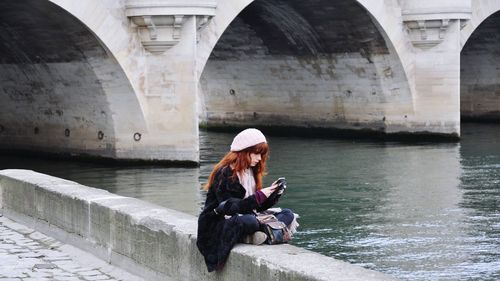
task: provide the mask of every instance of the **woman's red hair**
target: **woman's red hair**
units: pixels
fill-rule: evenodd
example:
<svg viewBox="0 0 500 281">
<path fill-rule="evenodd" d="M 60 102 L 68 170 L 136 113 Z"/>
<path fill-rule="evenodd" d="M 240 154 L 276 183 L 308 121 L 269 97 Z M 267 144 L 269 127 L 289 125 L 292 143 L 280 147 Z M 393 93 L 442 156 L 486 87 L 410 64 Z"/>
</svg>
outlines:
<svg viewBox="0 0 500 281">
<path fill-rule="evenodd" d="M 229 165 L 232 169 L 232 181 L 238 181 L 238 177 L 237 174 L 243 171 L 248 168 L 251 168 L 253 172 L 256 184 L 256 190 L 260 190 L 262 187 L 262 181 L 263 177 L 266 173 L 266 163 L 269 150 L 268 143 L 264 142 L 237 152 L 231 151 L 226 154 L 215 166 L 209 177 L 208 183 L 204 185 L 204 190 L 208 190 L 212 185 L 214 181 L 216 173 L 222 168 Z M 250 166 L 251 162 L 250 154 L 252 153 L 261 155 L 261 159 L 258 164 L 253 167 Z"/>
</svg>

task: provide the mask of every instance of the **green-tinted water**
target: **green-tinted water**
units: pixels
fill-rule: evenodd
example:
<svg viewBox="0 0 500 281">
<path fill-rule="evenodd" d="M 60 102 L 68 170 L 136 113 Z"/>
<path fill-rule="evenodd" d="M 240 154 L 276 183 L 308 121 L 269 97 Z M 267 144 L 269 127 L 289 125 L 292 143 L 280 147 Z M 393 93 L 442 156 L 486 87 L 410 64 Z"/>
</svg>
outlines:
<svg viewBox="0 0 500 281">
<path fill-rule="evenodd" d="M 265 182 L 269 183 L 281 175 L 287 178 L 288 188 L 279 205 L 291 208 L 301 215 L 301 228 L 292 244 L 409 280 L 500 280 L 500 125 L 487 125 L 467 124 L 462 128 L 463 140 L 456 144 L 412 144 L 358 142 L 339 140 L 270 137 L 271 153 L 268 175 Z M 196 215 L 204 199 L 199 187 L 206 179 L 214 163 L 220 159 L 229 147 L 233 134 L 202 132 L 201 139 L 202 166 L 192 169 L 147 167 L 137 168 L 112 167 L 90 164 L 0 156 L 0 168 L 26 168 L 77 181 L 83 184 L 103 188 L 118 194 L 139 198 Z"/>
</svg>

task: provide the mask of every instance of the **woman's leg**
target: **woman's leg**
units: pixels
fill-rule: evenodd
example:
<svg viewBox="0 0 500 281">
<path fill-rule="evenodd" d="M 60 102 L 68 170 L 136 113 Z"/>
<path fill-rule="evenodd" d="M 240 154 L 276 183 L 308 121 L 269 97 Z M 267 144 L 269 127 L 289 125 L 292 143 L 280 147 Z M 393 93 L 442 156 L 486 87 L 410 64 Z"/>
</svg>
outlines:
<svg viewBox="0 0 500 281">
<path fill-rule="evenodd" d="M 236 221 L 242 225 L 243 229 L 243 235 L 249 235 L 259 230 L 259 223 L 254 214 L 244 214 L 246 215 L 236 216 Z"/>
<path fill-rule="evenodd" d="M 282 222 L 287 226 L 291 224 L 294 218 L 294 213 L 289 209 L 284 208 L 282 211 L 276 214 L 275 215 L 278 220 Z"/>
<path fill-rule="evenodd" d="M 248 215 L 236 216 L 236 220 L 242 227 L 242 235 L 240 239 L 241 242 L 249 244 L 259 245 L 265 242 L 267 238 L 266 234 L 262 232 L 258 232 L 260 225 L 258 221 L 255 216 L 256 215 L 246 214 Z"/>
</svg>

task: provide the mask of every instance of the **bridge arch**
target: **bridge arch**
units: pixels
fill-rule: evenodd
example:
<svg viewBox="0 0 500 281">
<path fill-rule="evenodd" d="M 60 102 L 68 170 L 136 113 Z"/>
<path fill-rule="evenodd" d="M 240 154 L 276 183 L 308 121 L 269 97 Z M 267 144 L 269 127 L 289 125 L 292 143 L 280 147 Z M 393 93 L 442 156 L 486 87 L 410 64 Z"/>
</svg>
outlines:
<svg viewBox="0 0 500 281">
<path fill-rule="evenodd" d="M 500 2 L 495 0 L 476 0 L 473 1 L 471 18 L 464 27 L 461 32 L 461 43 L 462 49 L 466 44 L 470 37 L 481 24 L 488 18 L 500 10 Z"/>
<path fill-rule="evenodd" d="M 412 83 L 407 78 L 410 71 L 408 53 L 399 53 L 390 40 L 396 39 L 399 46 L 405 39 L 401 21 L 388 35 L 376 18 L 385 9 L 395 9 L 396 4 L 375 11 L 376 17 L 368 10 L 373 8 L 369 1 L 320 1 L 305 4 L 301 1 L 234 1 L 230 4 L 219 3 L 220 10 L 209 27 L 202 34 L 198 58 L 199 63 L 198 72 L 203 114 L 201 118 L 209 124 L 258 125 L 367 129 L 388 132 L 400 130 L 413 113 Z M 384 23 L 391 21 L 387 16 Z"/>
<path fill-rule="evenodd" d="M 460 90 L 460 98 L 461 120 L 484 121 L 500 121 L 500 82 L 497 81 L 500 74 L 500 28 L 500 3 L 497 1 L 483 1 L 477 1 L 473 9 L 472 18 L 470 22 L 462 31 L 461 69 Z"/>
<path fill-rule="evenodd" d="M 124 54 L 119 51 L 129 46 L 126 25 L 114 23 L 108 9 L 99 9 L 99 1 L 72 1 L 22 0 L 20 1 L 3 1 L 0 5 L 0 122 L 1 128 L 0 137 L 2 148 L 18 148 L 40 151 L 96 155 L 114 158 L 123 147 L 125 133 L 131 139 L 135 128 L 141 128 L 145 126 L 142 109 L 132 82 L 123 66 L 129 62 L 123 60 Z M 134 119 L 126 118 L 133 113 Z"/>
</svg>

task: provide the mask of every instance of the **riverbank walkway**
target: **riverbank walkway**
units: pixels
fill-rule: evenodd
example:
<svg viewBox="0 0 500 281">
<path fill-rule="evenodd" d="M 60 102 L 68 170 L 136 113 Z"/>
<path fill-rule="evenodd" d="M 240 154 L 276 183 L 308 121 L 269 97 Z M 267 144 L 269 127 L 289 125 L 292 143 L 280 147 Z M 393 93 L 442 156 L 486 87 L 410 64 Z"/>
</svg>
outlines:
<svg viewBox="0 0 500 281">
<path fill-rule="evenodd" d="M 108 263 L 92 255 L 70 245 L 64 244 L 35 230 L 14 221 L 0 214 L 0 281 L 28 281 L 35 280 L 40 281 L 49 280 L 53 281 L 94 280 L 106 281 L 117 280 L 125 280 L 138 281 L 142 279 Z"/>
</svg>

